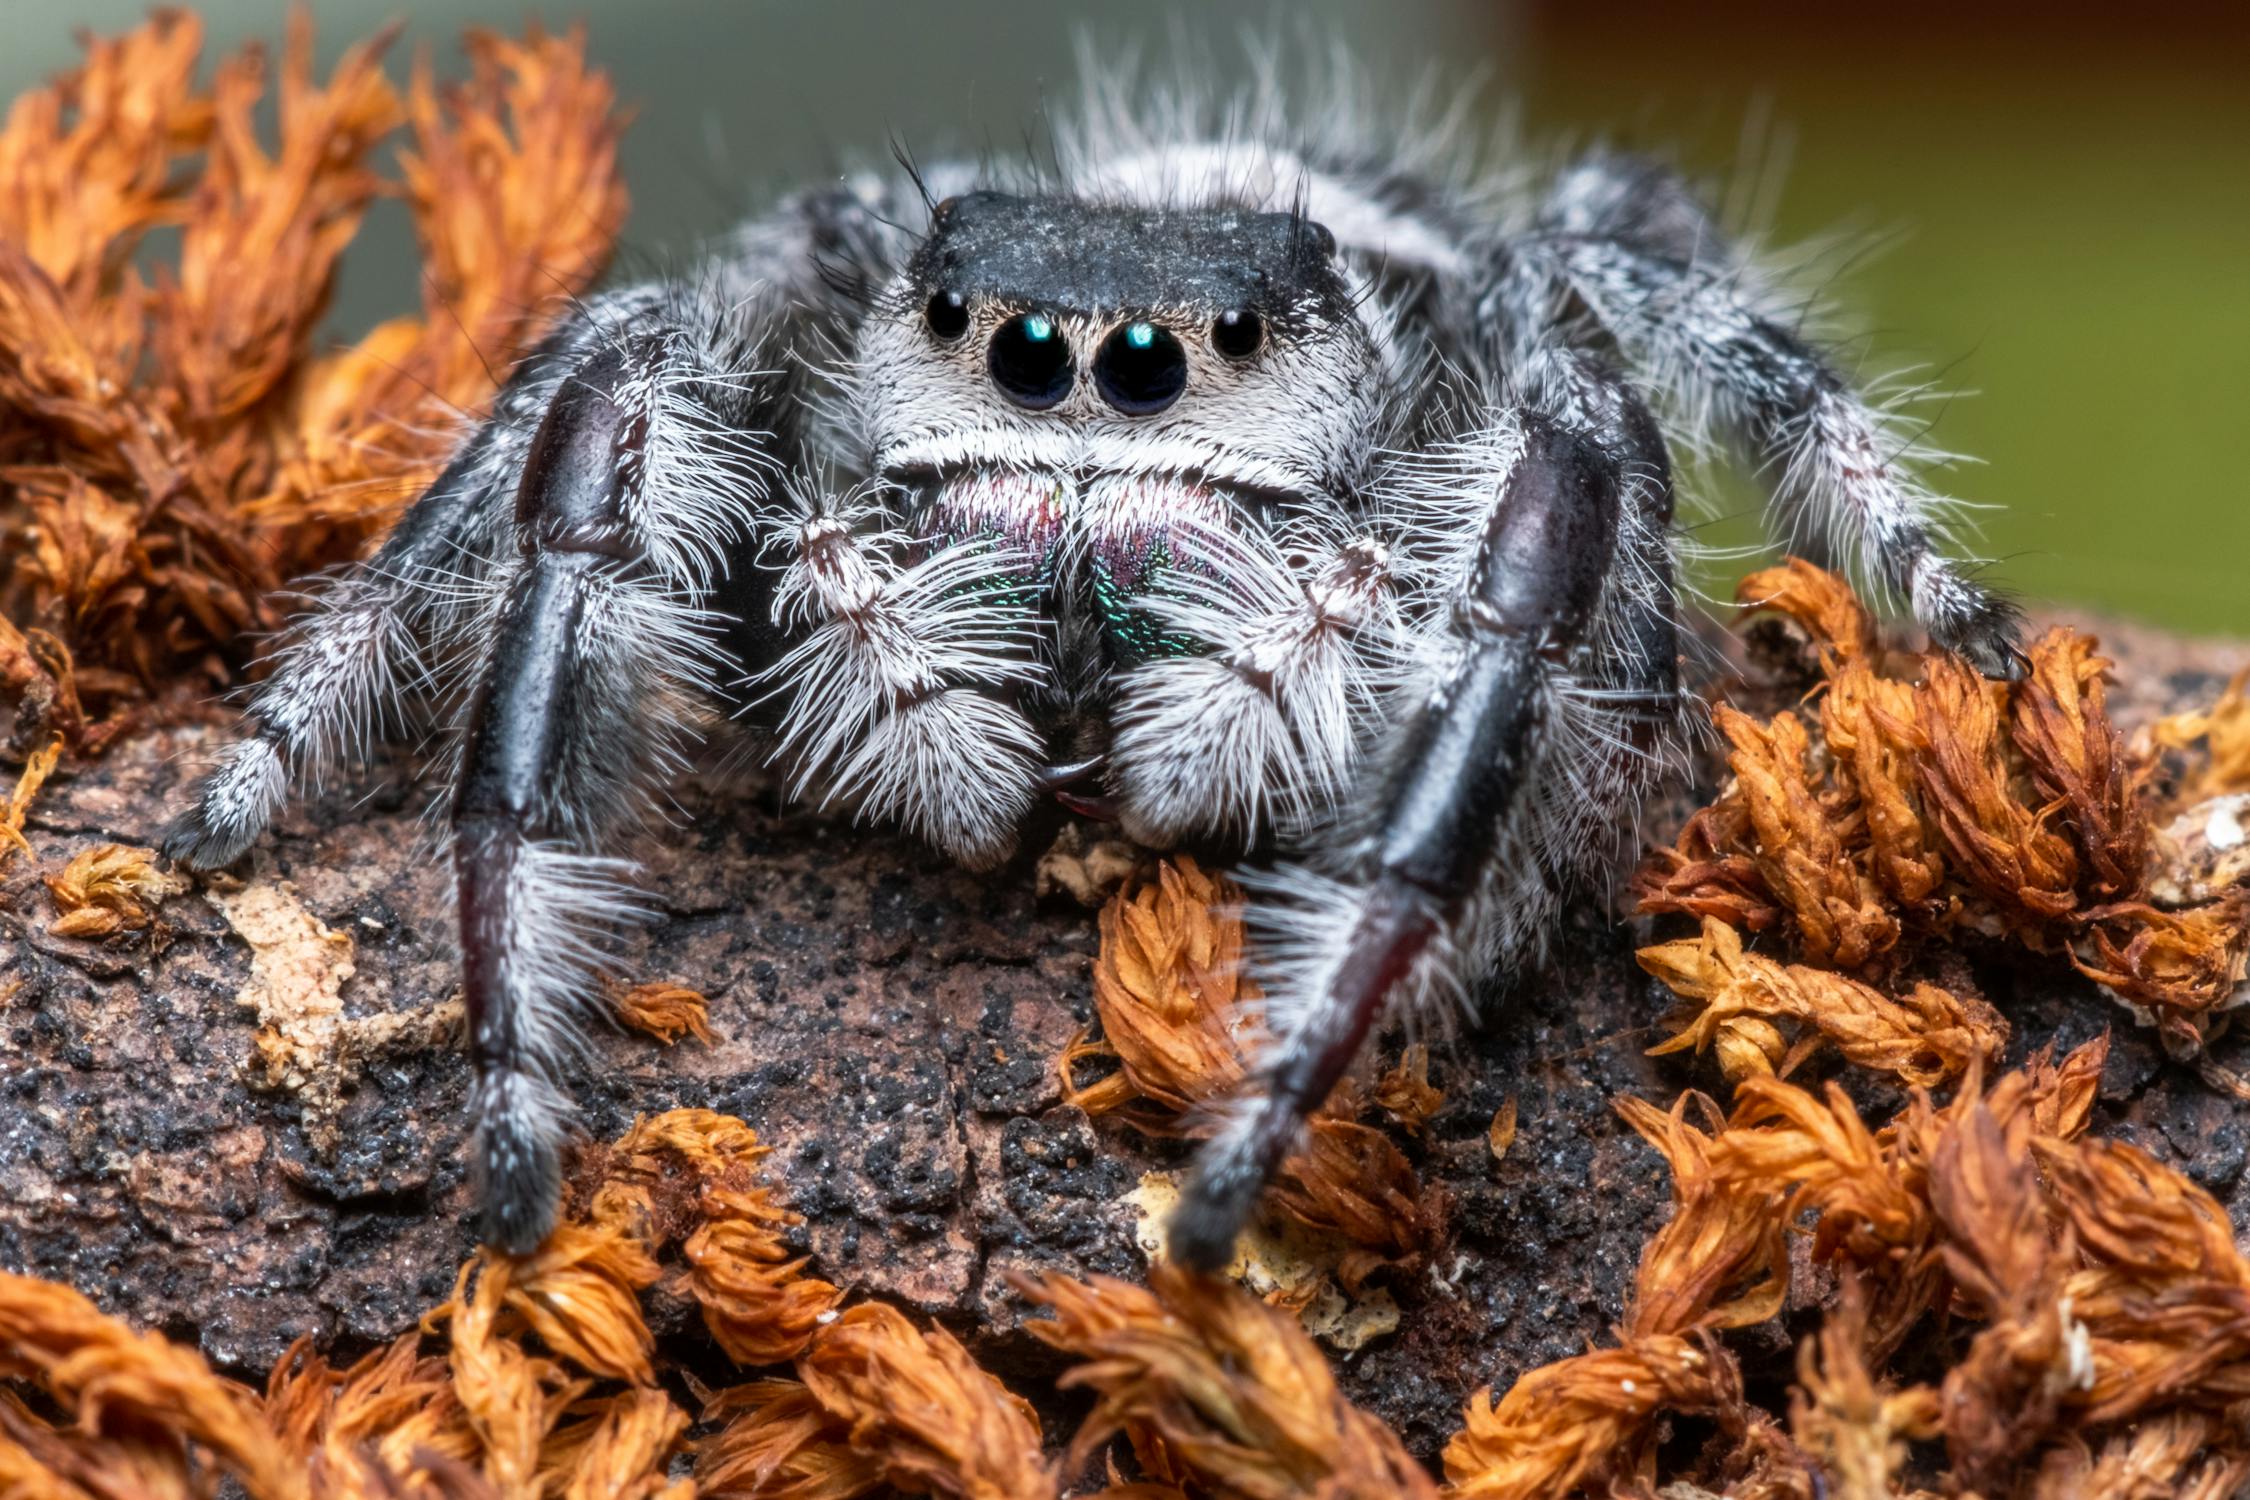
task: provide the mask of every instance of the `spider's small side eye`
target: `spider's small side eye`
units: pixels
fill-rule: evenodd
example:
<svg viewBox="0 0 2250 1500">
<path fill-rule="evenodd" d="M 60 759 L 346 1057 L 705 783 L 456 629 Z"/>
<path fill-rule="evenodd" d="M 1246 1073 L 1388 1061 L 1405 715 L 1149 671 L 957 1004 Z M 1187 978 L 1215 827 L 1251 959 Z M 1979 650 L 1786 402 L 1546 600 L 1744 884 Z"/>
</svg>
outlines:
<svg viewBox="0 0 2250 1500">
<path fill-rule="evenodd" d="M 1213 323 L 1210 336 L 1214 348 L 1224 357 L 1233 361 L 1247 360 L 1257 353 L 1264 343 L 1266 331 L 1264 321 L 1257 313 L 1248 309 L 1232 309 L 1221 314 Z"/>
<path fill-rule="evenodd" d="M 925 321 L 932 335 L 941 342 L 950 343 L 956 342 L 967 332 L 970 320 L 967 303 L 959 292 L 943 291 L 932 296 L 924 310 Z"/>
<path fill-rule="evenodd" d="M 1073 381 L 1073 360 L 1069 344 L 1052 317 L 1035 313 L 1012 318 L 998 330 L 989 348 L 987 364 L 992 379 L 1013 402 L 1030 410 L 1042 410 L 1058 404 L 1070 391 Z"/>
</svg>

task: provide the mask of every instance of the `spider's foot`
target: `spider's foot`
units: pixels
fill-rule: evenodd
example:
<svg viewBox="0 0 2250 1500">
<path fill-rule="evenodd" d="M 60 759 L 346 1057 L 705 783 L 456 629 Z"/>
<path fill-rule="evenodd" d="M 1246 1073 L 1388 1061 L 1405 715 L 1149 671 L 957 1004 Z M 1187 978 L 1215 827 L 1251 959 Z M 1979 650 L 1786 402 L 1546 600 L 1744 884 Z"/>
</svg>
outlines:
<svg viewBox="0 0 2250 1500">
<path fill-rule="evenodd" d="M 1255 1213 L 1260 1198 L 1286 1151 L 1296 1121 L 1284 1110 L 1273 1109 L 1270 1095 L 1251 1101 L 1203 1147 L 1166 1225 L 1167 1254 L 1175 1263 L 1202 1274 L 1218 1274 L 1232 1261 L 1237 1238 Z"/>
<path fill-rule="evenodd" d="M 1210 1174 L 1198 1171 L 1175 1208 L 1166 1226 L 1166 1247 L 1169 1258 L 1189 1270 L 1208 1275 L 1222 1272 L 1233 1258 L 1236 1241 L 1256 1201 L 1257 1189 L 1253 1185 L 1247 1193 L 1231 1190 L 1226 1183 L 1214 1181 Z"/>
<path fill-rule="evenodd" d="M 534 1252 L 554 1229 L 560 1206 L 562 1145 L 568 1133 L 570 1106 L 562 1094 L 546 1081 L 528 1073 L 502 1071 L 488 1074 L 480 1081 L 476 1105 L 480 1127 L 477 1162 L 481 1177 L 480 1236 L 484 1243 L 511 1255 Z"/>
<path fill-rule="evenodd" d="M 1961 657 L 1989 679 L 2012 682 L 2024 679 L 2029 663 L 2020 643 L 2023 629 L 2022 612 L 2010 601 L 1989 593 L 1962 611 L 1930 625 L 1932 643 Z"/>
<path fill-rule="evenodd" d="M 218 870 L 235 862 L 266 827 L 285 793 L 286 775 L 279 752 L 263 738 L 251 738 L 229 748 L 209 777 L 198 788 L 195 802 L 173 818 L 160 837 L 161 853 L 181 866 L 198 871 Z"/>
</svg>

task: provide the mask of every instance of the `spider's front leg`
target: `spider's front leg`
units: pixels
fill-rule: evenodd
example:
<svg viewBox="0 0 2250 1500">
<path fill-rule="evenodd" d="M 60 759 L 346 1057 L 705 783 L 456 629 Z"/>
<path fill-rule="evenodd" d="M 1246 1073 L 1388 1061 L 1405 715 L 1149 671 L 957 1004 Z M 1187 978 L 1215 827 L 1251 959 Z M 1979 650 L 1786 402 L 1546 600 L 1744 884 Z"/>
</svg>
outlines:
<svg viewBox="0 0 2250 1500">
<path fill-rule="evenodd" d="M 1262 972 L 1273 1038 L 1255 1086 L 1205 1147 L 1169 1229 L 1170 1252 L 1185 1265 L 1218 1269 L 1263 1190 L 1385 1012 L 1536 952 L 1563 885 L 1610 851 L 1597 826 L 1614 818 L 1654 759 L 1617 728 L 1636 693 L 1660 717 L 1671 703 L 1670 601 L 1647 596 L 1650 548 L 1662 550 L 1660 478 L 1588 433 L 1536 411 L 1515 410 L 1432 460 L 1451 467 L 1456 519 L 1464 497 L 1489 496 L 1481 522 L 1435 566 L 1446 579 L 1424 671 L 1403 689 L 1397 730 L 1370 761 L 1325 867 L 1277 876 L 1267 920 L 1284 931 Z"/>
<path fill-rule="evenodd" d="M 486 1240 L 514 1252 L 531 1250 L 553 1225 L 570 1104 L 557 1082 L 578 1048 L 582 1022 L 596 1014 L 609 934 L 639 914 L 627 863 L 613 855 L 682 765 L 684 745 L 722 695 L 717 629 L 727 617 L 760 609 L 761 575 L 750 563 L 758 504 L 771 462 L 757 445 L 780 399 L 779 377 L 727 368 L 713 358 L 708 320 L 623 334 L 598 349 L 561 383 L 525 456 L 516 499 L 513 554 L 496 567 L 465 713 L 451 811 L 465 998 L 478 1081 L 475 1106 Z"/>
</svg>

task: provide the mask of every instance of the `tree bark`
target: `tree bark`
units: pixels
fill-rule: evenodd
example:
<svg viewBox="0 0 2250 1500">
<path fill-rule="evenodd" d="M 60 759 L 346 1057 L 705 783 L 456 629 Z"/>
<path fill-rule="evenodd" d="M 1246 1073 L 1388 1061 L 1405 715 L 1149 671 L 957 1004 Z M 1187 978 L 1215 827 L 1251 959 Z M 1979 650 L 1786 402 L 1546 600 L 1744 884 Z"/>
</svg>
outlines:
<svg viewBox="0 0 2250 1500">
<path fill-rule="evenodd" d="M 36 854 L 0 869 L 0 1266 L 73 1284 L 137 1325 L 158 1328 L 255 1378 L 300 1334 L 347 1350 L 395 1337 L 444 1296 L 473 1241 L 462 1139 L 468 1068 L 446 1037 L 456 983 L 449 866 L 432 859 L 403 777 L 330 792 L 294 807 L 256 851 L 247 886 L 280 936 L 265 963 L 326 961 L 335 1013 L 294 1018 L 262 1049 L 245 894 L 213 884 L 168 899 L 150 929 L 99 943 L 54 936 L 45 874 L 95 843 L 149 844 L 219 731 L 191 728 L 138 735 L 48 785 L 26 829 Z M 592 1137 L 611 1139 L 638 1113 L 695 1104 L 742 1117 L 766 1140 L 821 1276 L 949 1322 L 1000 1376 L 1029 1391 L 1048 1368 L 999 1272 L 1014 1265 L 1138 1275 L 1132 1190 L 1146 1171 L 1179 1165 L 1183 1150 L 1062 1105 L 1055 1060 L 1092 1014 L 1093 914 L 1066 896 L 1035 894 L 1038 836 L 1007 871 L 969 876 L 913 844 L 815 813 L 699 790 L 649 866 L 661 917 L 631 951 L 630 978 L 675 980 L 710 996 L 711 1044 L 604 1032 L 578 1093 Z M 1707 1062 L 1642 1055 L 1670 998 L 1631 962 L 1639 927 L 1587 908 L 1574 913 L 1547 973 L 1525 982 L 1432 1066 L 1446 1103 L 1409 1154 L 1450 1203 L 1442 1249 L 1388 1289 L 1402 1309 L 1398 1331 L 1338 1360 L 1344 1387 L 1427 1456 L 1444 1441 L 1471 1391 L 1597 1342 L 1620 1313 L 1642 1245 L 1669 1205 L 1667 1174 L 1609 1107 L 1625 1091 L 1668 1101 L 1684 1086 L 1718 1087 Z M 2116 1028 L 2096 1126 L 2183 1165 L 2250 1227 L 2243 1112 L 2061 963 L 1975 956 L 1962 969 L 2014 1022 L 2011 1058 Z M 2113 625 L 2100 633 L 2121 668 L 2111 710 L 2126 725 L 2213 699 L 2244 651 Z M 1510 1097 L 1521 1121 L 1512 1149 L 1495 1161 L 1487 1128 Z M 1862 1078 L 1851 1083 L 1870 1115 L 1887 1118 L 1897 1094 Z M 1765 1352 L 1782 1370 L 1792 1320 L 1783 1319 Z M 2217 1060 L 2250 1071 L 2250 1053 L 2228 1038 Z M 1686 801 L 1645 827 L 1664 837 Z"/>
</svg>

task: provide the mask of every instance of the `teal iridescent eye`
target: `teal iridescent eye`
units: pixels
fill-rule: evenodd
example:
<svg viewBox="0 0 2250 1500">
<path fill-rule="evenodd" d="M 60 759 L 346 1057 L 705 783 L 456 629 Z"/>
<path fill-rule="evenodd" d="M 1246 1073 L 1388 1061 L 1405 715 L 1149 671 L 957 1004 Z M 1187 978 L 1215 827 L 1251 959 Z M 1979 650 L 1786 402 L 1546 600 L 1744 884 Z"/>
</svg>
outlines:
<svg viewBox="0 0 2250 1500">
<path fill-rule="evenodd" d="M 1140 416 L 1160 412 L 1172 404 L 1184 390 L 1188 374 L 1187 355 L 1175 336 L 1147 321 L 1137 321 L 1116 329 L 1098 350 L 1093 371 L 1098 389 L 1111 406 L 1127 415 Z"/>
<path fill-rule="evenodd" d="M 995 384 L 1015 403 L 1033 411 L 1052 407 L 1067 396 L 1073 381 L 1073 362 L 1069 346 L 1051 317 L 1034 313 L 1012 318 L 996 332 L 988 352 L 987 368 Z"/>
</svg>

